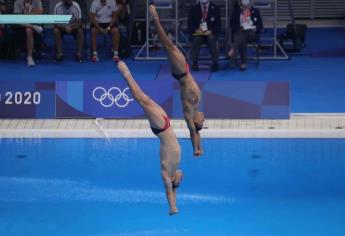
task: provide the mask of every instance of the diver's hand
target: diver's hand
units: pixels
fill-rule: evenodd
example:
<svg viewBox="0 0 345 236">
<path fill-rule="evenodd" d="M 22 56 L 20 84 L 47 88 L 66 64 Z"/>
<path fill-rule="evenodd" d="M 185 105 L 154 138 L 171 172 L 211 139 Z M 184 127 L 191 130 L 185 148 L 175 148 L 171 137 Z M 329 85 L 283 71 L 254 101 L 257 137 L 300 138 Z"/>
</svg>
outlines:
<svg viewBox="0 0 345 236">
<path fill-rule="evenodd" d="M 196 151 L 195 149 L 193 156 L 195 157 L 199 157 L 203 154 L 203 150 L 201 149 L 197 149 Z"/>
<path fill-rule="evenodd" d="M 172 209 L 171 209 L 169 213 L 170 216 L 174 215 L 178 213 L 178 209 L 176 208 Z"/>
</svg>

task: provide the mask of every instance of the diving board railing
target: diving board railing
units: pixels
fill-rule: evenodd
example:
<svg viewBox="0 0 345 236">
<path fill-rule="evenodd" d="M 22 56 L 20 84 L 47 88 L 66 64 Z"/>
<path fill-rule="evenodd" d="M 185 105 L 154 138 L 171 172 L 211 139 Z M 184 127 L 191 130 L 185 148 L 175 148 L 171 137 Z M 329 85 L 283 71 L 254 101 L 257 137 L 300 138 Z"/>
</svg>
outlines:
<svg viewBox="0 0 345 236">
<path fill-rule="evenodd" d="M 269 9 L 273 9 L 273 16 L 268 17 L 267 20 L 270 20 L 273 24 L 273 36 L 264 39 L 268 40 L 267 39 L 272 42 L 268 45 L 273 48 L 273 55 L 263 56 L 259 56 L 260 59 L 277 60 L 287 60 L 290 58 L 289 57 L 282 46 L 278 41 L 278 0 L 256 0 L 253 4 L 253 6 L 257 8 L 261 11 L 261 15 L 263 15 L 262 12 Z M 262 40 L 265 38 L 261 38 Z"/>
<path fill-rule="evenodd" d="M 0 24 L 68 24 L 71 20 L 72 16 L 70 15 L 26 15 L 17 14 L 13 15 L 0 15 Z"/>
<path fill-rule="evenodd" d="M 172 23 L 173 27 L 172 27 L 175 35 L 173 37 L 171 34 L 171 38 L 180 49 L 183 50 L 183 48 L 179 42 L 179 8 L 178 10 L 179 4 L 179 0 L 157 0 L 154 1 L 157 11 L 164 10 L 168 10 L 172 13 L 173 17 L 166 18 L 160 18 L 161 22 L 168 23 Z M 154 55 L 150 52 L 150 48 L 156 46 L 156 38 L 150 35 L 153 29 L 154 29 L 151 25 L 151 17 L 149 13 L 149 8 L 152 1 L 146 0 L 146 41 L 144 45 L 140 49 L 137 54 L 134 58 L 136 60 L 164 60 L 169 59 L 165 56 Z"/>
</svg>

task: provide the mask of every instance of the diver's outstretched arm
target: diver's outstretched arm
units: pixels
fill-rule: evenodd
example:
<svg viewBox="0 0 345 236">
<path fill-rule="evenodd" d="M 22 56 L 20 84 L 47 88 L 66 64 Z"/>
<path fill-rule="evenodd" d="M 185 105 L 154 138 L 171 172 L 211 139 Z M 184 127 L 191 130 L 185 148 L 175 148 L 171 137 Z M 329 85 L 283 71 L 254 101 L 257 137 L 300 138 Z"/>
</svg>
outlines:
<svg viewBox="0 0 345 236">
<path fill-rule="evenodd" d="M 185 117 L 185 118 L 187 125 L 187 126 L 190 132 L 190 136 L 193 149 L 193 155 L 197 157 L 201 156 L 203 153 L 201 146 L 200 134 L 196 129 L 195 125 L 192 119 L 190 118 L 186 118 L 186 114 Z"/>
<path fill-rule="evenodd" d="M 168 172 L 163 166 L 162 169 L 161 173 L 163 182 L 165 187 L 167 200 L 168 200 L 170 211 L 169 210 L 169 215 L 173 215 L 178 213 L 178 210 L 176 206 L 176 190 L 173 189 L 171 179 L 169 176 Z"/>
</svg>

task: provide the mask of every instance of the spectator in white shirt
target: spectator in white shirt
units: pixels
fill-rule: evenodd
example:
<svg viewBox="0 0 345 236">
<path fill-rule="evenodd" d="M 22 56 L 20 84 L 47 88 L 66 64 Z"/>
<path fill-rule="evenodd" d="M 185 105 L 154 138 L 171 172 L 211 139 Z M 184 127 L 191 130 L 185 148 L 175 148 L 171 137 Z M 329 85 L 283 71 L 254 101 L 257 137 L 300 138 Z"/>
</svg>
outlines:
<svg viewBox="0 0 345 236">
<path fill-rule="evenodd" d="M 113 50 L 113 60 L 116 61 L 119 59 L 118 52 L 120 37 L 120 33 L 118 27 L 117 16 L 118 8 L 115 0 L 93 0 L 90 10 L 91 34 L 91 42 L 92 52 L 91 61 L 96 62 L 100 59 L 99 58 L 97 52 L 97 35 L 100 34 L 105 34 L 103 35 L 111 34 L 112 38 Z"/>
<path fill-rule="evenodd" d="M 31 67 L 35 66 L 35 62 L 33 58 L 34 49 L 35 43 L 38 43 L 40 35 L 41 34 L 43 30 L 41 26 L 29 24 L 24 24 L 16 28 L 16 33 L 18 34 L 17 38 L 25 38 L 26 42 L 27 50 L 27 65 Z M 16 0 L 14 3 L 14 14 L 42 14 L 43 12 L 42 2 L 39 0 Z"/>
<path fill-rule="evenodd" d="M 72 18 L 69 24 L 54 24 L 54 30 L 56 46 L 56 53 L 55 60 L 59 62 L 63 60 L 64 56 L 62 50 L 62 37 L 66 34 L 71 34 L 77 41 L 77 51 L 75 59 L 78 63 L 83 61 L 82 53 L 84 37 L 83 28 L 81 18 L 82 20 L 82 13 L 79 5 L 77 2 L 70 0 L 63 0 L 56 4 L 54 11 L 54 15 L 71 15 Z"/>
<path fill-rule="evenodd" d="M 0 0 L 0 14 L 2 14 L 6 12 L 6 9 L 5 0 Z M 0 25 L 0 43 L 5 36 L 5 31 L 4 27 L 5 29 L 4 25 Z"/>
</svg>

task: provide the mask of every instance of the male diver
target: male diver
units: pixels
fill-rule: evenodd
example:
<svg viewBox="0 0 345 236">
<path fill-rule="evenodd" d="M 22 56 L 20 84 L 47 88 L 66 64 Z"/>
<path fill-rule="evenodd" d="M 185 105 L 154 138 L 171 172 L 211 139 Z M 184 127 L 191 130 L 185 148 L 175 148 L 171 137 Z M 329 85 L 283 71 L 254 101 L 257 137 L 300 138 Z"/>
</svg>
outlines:
<svg viewBox="0 0 345 236">
<path fill-rule="evenodd" d="M 202 129 L 205 119 L 204 114 L 199 111 L 199 106 L 201 98 L 201 93 L 199 88 L 193 77 L 189 72 L 189 67 L 184 56 L 180 50 L 173 43 L 169 38 L 161 25 L 159 17 L 155 6 L 152 3 L 149 8 L 150 13 L 156 28 L 156 31 L 161 42 L 167 53 L 168 59 L 170 63 L 171 67 L 172 76 L 179 82 L 181 90 L 181 99 L 183 108 L 183 112 L 186 123 L 190 133 L 190 136 L 194 152 L 194 156 L 198 157 L 203 154 L 203 150 L 201 146 L 200 133 L 199 131 Z"/>
</svg>

